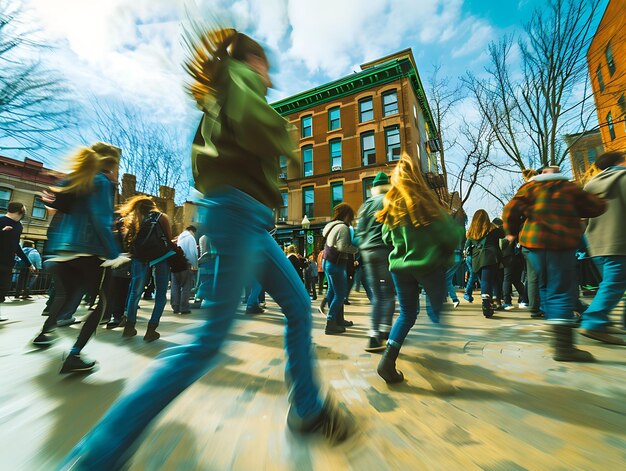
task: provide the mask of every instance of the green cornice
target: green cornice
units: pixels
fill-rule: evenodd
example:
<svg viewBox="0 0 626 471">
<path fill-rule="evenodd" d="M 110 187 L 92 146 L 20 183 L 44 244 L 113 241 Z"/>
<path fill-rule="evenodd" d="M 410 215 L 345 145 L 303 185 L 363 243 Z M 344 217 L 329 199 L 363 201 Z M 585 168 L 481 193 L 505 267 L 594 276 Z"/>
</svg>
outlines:
<svg viewBox="0 0 626 471">
<path fill-rule="evenodd" d="M 369 68 L 363 71 L 300 93 L 271 104 L 274 109 L 283 116 L 302 111 L 321 104 L 337 100 L 346 96 L 356 94 L 371 88 L 405 78 L 409 79 L 413 90 L 420 104 L 429 128 L 431 139 L 436 137 L 436 130 L 430 109 L 417 71 L 408 58 L 392 60 L 377 66 Z"/>
</svg>

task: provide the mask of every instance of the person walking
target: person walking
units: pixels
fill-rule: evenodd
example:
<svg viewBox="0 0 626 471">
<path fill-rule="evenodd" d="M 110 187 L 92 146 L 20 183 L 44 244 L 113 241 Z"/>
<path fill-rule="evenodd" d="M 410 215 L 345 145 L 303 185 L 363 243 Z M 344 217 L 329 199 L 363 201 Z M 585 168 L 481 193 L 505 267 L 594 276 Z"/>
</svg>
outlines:
<svg viewBox="0 0 626 471">
<path fill-rule="evenodd" d="M 49 347 L 56 339 L 51 333 L 57 325 L 59 315 L 76 309 L 76 302 L 88 291 L 98 291 L 102 284 L 104 269 L 108 266 L 115 267 L 129 260 L 120 253 L 113 236 L 113 205 L 114 185 L 110 178 L 112 171 L 119 164 L 120 150 L 108 144 L 99 142 L 89 147 L 81 148 L 72 158 L 72 171 L 52 192 L 44 195 L 44 203 L 63 213 L 57 224 L 48 230 L 48 248 L 53 255 L 47 262 L 55 279 L 55 295 L 46 320 L 40 332 L 32 342 L 39 347 Z M 93 369 L 97 362 L 80 357 L 82 350 L 99 325 L 106 300 L 105 293 L 100 289 L 100 301 L 94 310 L 89 313 L 75 342 L 63 364 L 61 373 L 87 372 Z"/>
<path fill-rule="evenodd" d="M 382 225 L 376 218 L 376 214 L 383 209 L 383 202 L 386 194 L 391 188 L 388 175 L 383 172 L 379 172 L 374 179 L 371 190 L 372 196 L 366 200 L 359 210 L 358 215 L 358 223 L 355 231 L 359 244 L 359 252 L 363 264 L 362 268 L 371 297 L 370 323 L 369 338 L 365 350 L 371 352 L 381 351 L 385 349 L 385 343 L 389 337 L 395 305 L 395 300 L 393 283 L 389 269 L 389 255 L 392 248 L 383 241 L 382 232 Z"/>
<path fill-rule="evenodd" d="M 188 268 L 180 272 L 172 273 L 171 288 L 171 299 L 170 301 L 174 314 L 187 314 L 191 313 L 190 304 L 191 291 L 194 285 L 198 268 L 198 246 L 195 237 L 197 230 L 195 226 L 191 225 L 186 228 L 177 238 L 177 245 L 181 248 L 188 263 Z"/>
<path fill-rule="evenodd" d="M 594 260 L 601 269 L 602 279 L 595 297 L 589 306 L 582 314 L 580 331 L 582 335 L 609 344 L 626 345 L 622 339 L 609 334 L 610 321 L 608 316 L 621 300 L 626 290 L 626 233 L 624 229 L 624 217 L 626 213 L 626 152 L 609 152 L 598 157 L 595 164 L 602 172 L 592 178 L 584 187 L 585 191 L 605 199 L 607 203 L 607 211 L 603 214 L 589 219 L 586 234 L 589 249 Z M 622 315 L 622 327 L 626 328 L 626 309 Z"/>
<path fill-rule="evenodd" d="M 484 209 L 480 209 L 475 212 L 466 235 L 467 239 L 466 244 L 466 249 L 471 253 L 472 259 L 472 270 L 479 276 L 481 287 L 482 309 L 483 315 L 487 318 L 491 318 L 494 313 L 494 307 L 492 303 L 492 295 L 494 291 L 494 287 L 498 280 L 498 274 L 499 266 L 502 257 L 499 244 L 499 240 L 505 237 L 505 231 L 491 222 L 488 214 Z"/>
<path fill-rule="evenodd" d="M 438 198 L 425 182 L 418 165 L 406 154 L 401 157 L 391 175 L 391 188 L 384 198 L 383 209 L 377 213 L 377 221 L 383 224 L 382 231 L 384 241 L 393 247 L 389 255 L 389 266 L 400 306 L 400 313 L 393 325 L 382 357 L 377 368 L 378 374 L 388 383 L 398 383 L 404 380 L 403 374 L 396 370 L 396 362 L 401 348 L 410 330 L 414 325 L 420 309 L 420 292 L 423 288 L 430 301 L 431 314 L 438 323 L 446 294 L 445 267 L 449 266 L 454 252 L 462 237 L 462 228 L 458 226 L 440 204 Z"/>
<path fill-rule="evenodd" d="M 323 266 L 323 253 L 324 253 L 323 249 L 319 251 L 317 258 L 318 282 L 318 293 L 321 297 L 323 295 L 324 283 L 325 276 Z M 323 300 L 325 300 L 325 296 Z"/>
<path fill-rule="evenodd" d="M 19 298 L 24 300 L 31 299 L 30 292 L 37 278 L 37 274 L 42 268 L 42 258 L 35 246 L 33 241 L 25 240 L 23 243 L 23 251 L 35 269 L 33 272 L 28 266 L 21 266 L 16 287 L 15 298 Z"/>
<path fill-rule="evenodd" d="M 269 84 L 269 63 L 261 46 L 249 37 L 230 28 L 188 34 L 187 41 L 191 56 L 186 65 L 193 78 L 191 92 L 204 113 L 194 140 L 192 151 L 192 167 L 196 187 L 204 196 L 197 201 L 197 226 L 200 233 L 207 232 L 216 254 L 211 279 L 200 286 L 200 295 L 207 305 L 201 312 L 206 321 L 191 343 L 167 349 L 131 390 L 118 399 L 95 427 L 67 456 L 61 468 L 74 470 L 109 471 L 121 469 L 130 456 L 136 441 L 152 420 L 183 391 L 214 366 L 216 357 L 235 319 L 242 291 L 252 274 L 282 308 L 286 321 L 287 376 L 289 381 L 291 406 L 287 418 L 287 426 L 297 434 L 319 433 L 332 443 L 342 442 L 349 436 L 351 428 L 341 412 L 328 400 L 324 401 L 314 374 L 314 360 L 312 355 L 310 298 L 295 271 L 269 232 L 274 226 L 273 208 L 281 206 L 282 200 L 278 186 L 279 155 L 295 158 L 287 123 L 267 102 L 265 97 Z"/>
<path fill-rule="evenodd" d="M 143 195 L 139 195 L 131 198 L 125 202 L 119 210 L 124 222 L 125 236 L 125 246 L 129 248 L 132 259 L 131 264 L 131 279 L 127 304 L 127 318 L 122 337 L 132 337 L 137 334 L 136 321 L 139 302 L 147 277 L 152 274 L 155 286 L 155 301 L 144 338 L 148 343 L 157 339 L 161 336 L 156 330 L 167 302 L 167 294 L 170 272 L 167 259 L 175 255 L 172 239 L 171 228 L 168 216 L 160 212 L 151 197 Z"/>
<path fill-rule="evenodd" d="M 573 329 L 576 321 L 573 314 L 576 294 L 572 288 L 576 286 L 576 262 L 575 251 L 580 244 L 583 232 L 581 218 L 591 218 L 600 216 L 606 210 L 606 203 L 596 196 L 583 190 L 559 172 L 551 172 L 533 177 L 531 183 L 522 186 L 513 198 L 505 207 L 503 213 L 504 226 L 509 241 L 513 242 L 519 236 L 519 244 L 528 251 L 528 257 L 539 278 L 540 299 L 547 321 L 552 325 L 554 356 L 555 361 L 568 361 L 587 362 L 595 360 L 591 353 L 574 348 Z"/>
<path fill-rule="evenodd" d="M 455 309 L 459 306 L 460 302 L 458 298 L 454 281 L 455 276 L 458 272 L 459 268 L 463 262 L 463 240 L 461 240 L 454 252 L 454 257 L 451 266 L 447 267 L 446 272 L 446 279 L 447 293 Z M 467 218 L 464 212 L 460 209 L 453 212 L 451 216 L 457 225 L 464 230 Z"/>
<path fill-rule="evenodd" d="M 312 300 L 316 300 L 317 298 L 316 282 L 318 277 L 318 269 L 317 264 L 313 255 L 309 255 L 308 259 L 308 263 L 305 269 L 304 268 L 305 287 L 311 296 Z"/>
<path fill-rule="evenodd" d="M 12 280 L 12 274 L 16 255 L 21 259 L 28 270 L 34 273 L 35 269 L 20 245 L 20 239 L 23 228 L 21 222 L 26 213 L 26 208 L 23 203 L 15 202 L 9 202 L 6 214 L 0 218 L 0 307 L 5 300 L 7 295 L 11 288 Z M 0 311 L 0 321 L 6 321 L 7 319 L 3 317 Z"/>
<path fill-rule="evenodd" d="M 345 321 L 343 314 L 343 307 L 348 291 L 347 260 L 358 251 L 357 247 L 353 245 L 349 227 L 354 218 L 354 211 L 351 206 L 346 203 L 341 203 L 335 206 L 333 220 L 323 228 L 322 233 L 325 239 L 324 258 L 324 269 L 328 282 L 328 289 L 326 297 L 329 305 L 325 330 L 326 335 L 343 333 L 349 321 Z"/>
<path fill-rule="evenodd" d="M 304 270 L 307 264 L 305 259 L 297 251 L 297 247 L 294 245 L 289 245 L 286 250 L 286 254 L 287 258 L 292 265 L 296 271 L 299 277 L 304 285 Z"/>
</svg>

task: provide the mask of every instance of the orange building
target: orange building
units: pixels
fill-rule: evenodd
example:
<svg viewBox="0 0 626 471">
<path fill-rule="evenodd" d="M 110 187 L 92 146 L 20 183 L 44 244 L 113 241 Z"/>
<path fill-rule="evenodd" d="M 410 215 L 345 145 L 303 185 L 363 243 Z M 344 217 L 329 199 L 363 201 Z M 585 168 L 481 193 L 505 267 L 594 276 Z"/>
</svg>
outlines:
<svg viewBox="0 0 626 471">
<path fill-rule="evenodd" d="M 312 245 L 320 246 L 321 229 L 331 217 L 334 206 L 342 201 L 350 204 L 356 211 L 369 196 L 374 176 L 381 171 L 389 173 L 403 152 L 418 162 L 428 182 L 442 195 L 446 192 L 445 183 L 440 175 L 436 155 L 437 150 L 436 131 L 430 110 L 411 50 L 407 49 L 362 65 L 362 71 L 272 104 L 274 108 L 297 128 L 300 165 L 288 165 L 285 158 L 281 163 L 282 190 L 284 205 L 277 213 L 277 239 L 284 243 L 296 242 L 300 247 L 304 245 L 304 233 L 301 223 L 305 215 L 311 223 L 307 246 L 310 252 Z"/>
<path fill-rule="evenodd" d="M 580 180 L 581 178 L 593 163 L 595 162 L 596 158 L 604 152 L 602 136 L 599 130 L 595 130 L 576 134 L 566 135 L 565 139 L 568 149 L 573 175 L 576 180 Z"/>
<path fill-rule="evenodd" d="M 625 0 L 610 0 L 587 52 L 587 60 L 604 148 L 606 151 L 621 150 L 626 150 L 626 4 Z"/>
</svg>

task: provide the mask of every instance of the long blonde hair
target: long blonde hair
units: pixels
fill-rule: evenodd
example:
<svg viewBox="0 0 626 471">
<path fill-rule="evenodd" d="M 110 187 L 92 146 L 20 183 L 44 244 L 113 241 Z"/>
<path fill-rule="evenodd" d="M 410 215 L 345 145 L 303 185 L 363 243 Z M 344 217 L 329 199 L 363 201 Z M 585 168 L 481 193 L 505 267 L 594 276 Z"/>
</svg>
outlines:
<svg viewBox="0 0 626 471">
<path fill-rule="evenodd" d="M 488 234 L 492 230 L 497 227 L 492 223 L 488 214 L 484 209 L 478 209 L 474 214 L 469 228 L 466 235 L 468 239 L 476 240 L 476 241 L 480 240 Z"/>
<path fill-rule="evenodd" d="M 67 177 L 67 185 L 60 187 L 52 187 L 53 191 L 60 193 L 64 193 L 71 192 L 79 194 L 89 193 L 93 189 L 95 176 L 100 172 L 104 170 L 112 170 L 119 162 L 121 150 L 113 145 L 101 142 L 97 142 L 90 147 L 82 147 L 69 159 L 71 163 L 71 171 Z"/>
<path fill-rule="evenodd" d="M 123 219 L 123 224 L 125 232 L 124 240 L 127 247 L 128 247 L 134 242 L 142 222 L 149 213 L 158 209 L 151 197 L 143 195 L 138 195 L 128 199 L 119 209 L 118 212 Z"/>
<path fill-rule="evenodd" d="M 221 70 L 223 65 L 229 57 L 236 60 L 245 61 L 249 53 L 264 60 L 269 65 L 267 57 L 261 45 L 248 36 L 232 28 L 224 28 L 215 25 L 211 27 L 204 26 L 193 22 L 190 27 L 186 28 L 183 34 L 183 42 L 187 50 L 187 58 L 183 65 L 187 73 L 192 77 L 192 82 L 187 85 L 187 91 L 195 100 L 202 109 L 207 97 L 216 94 Z"/>
<path fill-rule="evenodd" d="M 383 208 L 376 215 L 377 221 L 382 223 L 393 229 L 397 226 L 408 222 L 415 227 L 426 226 L 442 216 L 444 211 L 435 193 L 426 183 L 423 178 L 420 170 L 407 154 L 403 154 L 392 172 L 390 182 L 392 187 L 386 194 L 383 201 Z"/>
</svg>

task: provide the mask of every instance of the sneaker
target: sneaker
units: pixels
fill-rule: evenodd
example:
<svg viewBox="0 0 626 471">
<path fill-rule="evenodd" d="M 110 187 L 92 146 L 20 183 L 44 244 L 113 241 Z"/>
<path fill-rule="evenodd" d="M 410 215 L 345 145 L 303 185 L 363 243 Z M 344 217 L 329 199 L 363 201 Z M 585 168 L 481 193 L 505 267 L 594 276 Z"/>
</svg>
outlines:
<svg viewBox="0 0 626 471">
<path fill-rule="evenodd" d="M 93 370 L 97 363 L 96 361 L 83 360 L 80 355 L 81 354 L 75 355 L 70 354 L 66 358 L 60 371 L 60 374 L 75 373 L 87 372 Z"/>
<path fill-rule="evenodd" d="M 509 311 L 514 309 L 514 306 L 511 304 L 506 303 L 502 305 L 502 306 L 505 311 Z"/>
<path fill-rule="evenodd" d="M 35 345 L 39 347 L 48 347 L 52 345 L 56 340 L 56 338 L 53 334 L 49 333 L 41 333 L 31 342 Z"/>
<path fill-rule="evenodd" d="M 455 309 L 460 305 L 460 301 L 458 299 L 453 301 L 453 306 Z"/>
<path fill-rule="evenodd" d="M 245 314 L 249 315 L 256 314 L 260 314 L 266 312 L 261 307 L 257 305 L 257 306 L 250 308 L 245 310 Z"/>
<path fill-rule="evenodd" d="M 345 320 L 344 318 L 341 325 L 343 325 L 345 327 L 353 327 L 354 324 L 353 321 Z"/>
<path fill-rule="evenodd" d="M 531 318 L 540 318 L 544 317 L 544 313 L 540 311 L 532 311 L 530 315 Z"/>
<path fill-rule="evenodd" d="M 351 305 L 351 303 L 349 302 L 350 301 L 346 299 L 343 304 L 346 305 Z"/>
<path fill-rule="evenodd" d="M 327 398 L 319 415 L 312 419 L 305 421 L 298 417 L 293 406 L 290 407 L 287 419 L 287 427 L 294 433 L 300 435 L 305 435 L 320 434 L 333 445 L 337 445 L 345 441 L 353 432 L 353 428 L 348 418 L 335 406 L 331 402 L 329 398 Z"/>
<path fill-rule="evenodd" d="M 189 314 L 192 312 L 189 310 L 184 310 L 186 311 L 182 311 L 180 312 L 181 316 L 183 314 Z"/>
<path fill-rule="evenodd" d="M 0 322 L 4 322 L 8 320 L 8 318 L 2 317 L 0 314 Z"/>
<path fill-rule="evenodd" d="M 70 317 L 72 318 L 59 320 L 57 322 L 57 326 L 60 327 L 68 326 L 71 325 L 76 324 L 81 322 L 82 321 L 78 321 L 75 317 Z"/>
<path fill-rule="evenodd" d="M 520 309 L 524 309 L 528 308 L 528 304 L 523 302 L 519 302 L 521 303 L 518 303 L 518 308 Z"/>
<path fill-rule="evenodd" d="M 463 298 L 470 303 L 473 303 L 474 299 L 473 297 L 467 294 L 464 294 Z"/>
<path fill-rule="evenodd" d="M 368 343 L 367 348 L 366 346 L 365 351 L 370 352 L 377 352 L 384 351 L 386 347 L 384 343 L 380 343 L 382 342 L 376 337 L 370 337 Z"/>
</svg>

